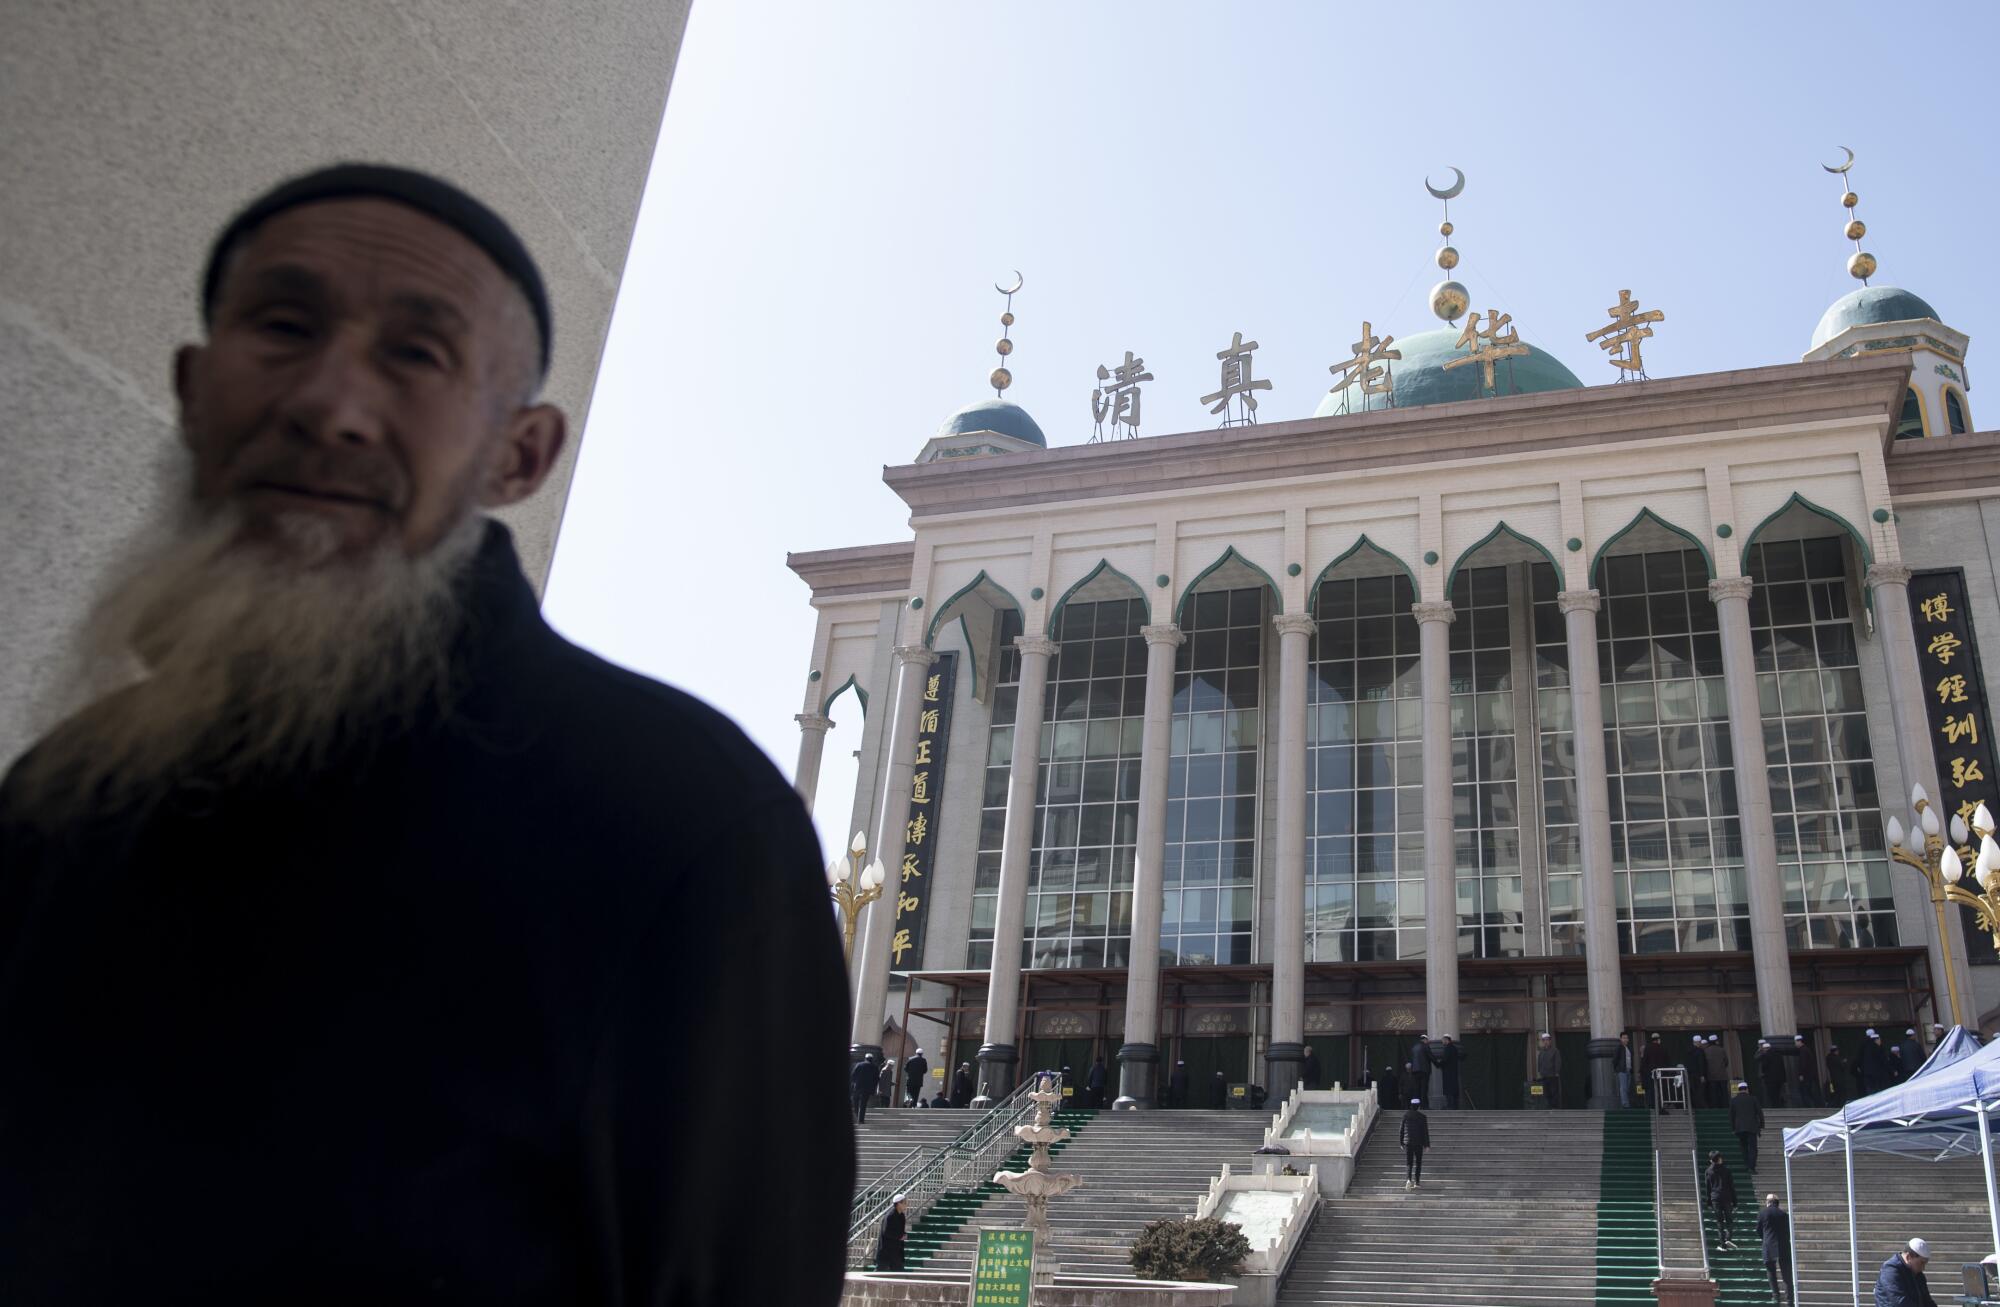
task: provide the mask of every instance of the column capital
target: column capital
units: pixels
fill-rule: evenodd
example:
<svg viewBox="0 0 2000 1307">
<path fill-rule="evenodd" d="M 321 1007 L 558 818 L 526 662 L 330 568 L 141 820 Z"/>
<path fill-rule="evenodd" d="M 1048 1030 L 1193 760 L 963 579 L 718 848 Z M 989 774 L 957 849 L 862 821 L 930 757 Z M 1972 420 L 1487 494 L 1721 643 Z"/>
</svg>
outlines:
<svg viewBox="0 0 2000 1307">
<path fill-rule="evenodd" d="M 835 724 L 829 716 L 813 713 L 796 714 L 794 719 L 804 733 L 825 732 Z"/>
<path fill-rule="evenodd" d="M 1316 621 L 1311 615 L 1303 613 L 1273 615 L 1272 621 L 1273 628 L 1280 636 L 1289 635 L 1312 635 L 1316 628 Z"/>
<path fill-rule="evenodd" d="M 1869 566 L 1865 574 L 1865 584 L 1871 588 L 1880 585 L 1896 585 L 1907 586 L 1912 576 L 1912 568 L 1898 563 L 1877 563 Z"/>
<path fill-rule="evenodd" d="M 1420 624 L 1435 622 L 1449 624 L 1455 621 L 1455 607 L 1450 601 L 1421 601 L 1412 605 L 1411 611 Z"/>
<path fill-rule="evenodd" d="M 921 667 L 928 667 L 937 660 L 937 654 L 926 645 L 899 645 L 894 648 L 894 656 L 899 664 L 911 664 Z"/>
<path fill-rule="evenodd" d="M 1140 633 L 1149 645 L 1167 644 L 1177 647 L 1185 642 L 1185 635 L 1177 625 L 1172 623 L 1147 624 L 1140 628 Z"/>
<path fill-rule="evenodd" d="M 1048 659 L 1054 657 L 1059 649 L 1058 642 L 1045 636 L 1023 634 L 1016 637 L 1014 643 L 1023 655 L 1038 655 Z"/>
<path fill-rule="evenodd" d="M 1558 593 L 1557 600 L 1560 612 L 1566 614 L 1576 611 L 1598 612 L 1601 606 L 1600 593 L 1594 589 L 1566 590 Z"/>
<path fill-rule="evenodd" d="M 1708 594 L 1711 602 L 1720 603 L 1726 600 L 1740 599 L 1747 601 L 1751 594 L 1754 584 L 1752 578 L 1745 576 L 1712 579 L 1708 585 Z"/>
</svg>

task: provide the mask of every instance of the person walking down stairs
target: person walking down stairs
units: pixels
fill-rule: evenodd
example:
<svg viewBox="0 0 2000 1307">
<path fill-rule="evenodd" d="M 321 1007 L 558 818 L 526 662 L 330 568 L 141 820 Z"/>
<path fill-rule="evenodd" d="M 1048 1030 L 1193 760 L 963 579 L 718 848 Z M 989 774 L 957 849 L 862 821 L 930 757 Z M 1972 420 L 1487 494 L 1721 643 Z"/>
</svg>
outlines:
<svg viewBox="0 0 2000 1307">
<path fill-rule="evenodd" d="M 1756 1231 L 1759 1236 L 1762 1256 L 1770 1283 L 1774 1304 L 1796 1304 L 1795 1292 L 1791 1282 L 1791 1222 L 1777 1193 L 1768 1193 L 1756 1223 Z M 1780 1290 L 1781 1279 L 1783 1283 L 1782 1294 Z"/>
<path fill-rule="evenodd" d="M 907 1195 L 898 1193 L 893 1199 L 891 1209 L 885 1217 L 878 1240 L 875 1269 L 879 1271 L 903 1271 L 905 1267 L 905 1245 L 907 1230 Z"/>
<path fill-rule="evenodd" d="M 1406 1157 L 1406 1190 L 1421 1188 L 1423 1154 L 1430 1146 L 1429 1122 L 1422 1111 L 1422 1099 L 1413 1097 L 1401 1123 L 1400 1138 Z"/>
<path fill-rule="evenodd" d="M 1761 1104 L 1750 1094 L 1747 1082 L 1738 1082 L 1736 1096 L 1730 1100 L 1729 1109 L 1730 1128 L 1739 1141 L 1749 1172 L 1754 1175 L 1757 1169 L 1757 1148 L 1759 1136 L 1764 1126 L 1764 1113 Z"/>
<path fill-rule="evenodd" d="M 1720 1151 L 1711 1151 L 1709 1165 L 1703 1176 L 1703 1187 L 1716 1224 L 1717 1246 L 1720 1251 L 1732 1251 L 1737 1247 L 1733 1234 L 1733 1225 L 1737 1196 L 1733 1177 Z"/>
</svg>

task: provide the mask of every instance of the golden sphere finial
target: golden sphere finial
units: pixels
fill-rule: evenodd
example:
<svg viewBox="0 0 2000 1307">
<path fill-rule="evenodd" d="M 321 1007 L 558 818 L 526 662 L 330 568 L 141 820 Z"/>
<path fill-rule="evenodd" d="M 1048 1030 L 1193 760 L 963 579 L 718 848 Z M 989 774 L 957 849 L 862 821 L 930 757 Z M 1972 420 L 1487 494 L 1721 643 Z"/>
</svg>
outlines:
<svg viewBox="0 0 2000 1307">
<path fill-rule="evenodd" d="M 1873 275 L 1877 269 L 1877 261 L 1870 253 L 1858 251 L 1848 259 L 1847 268 L 1851 276 L 1857 279 L 1865 280 Z"/>
<path fill-rule="evenodd" d="M 1863 238 L 1866 232 L 1865 224 L 1860 219 L 1853 219 L 1848 222 L 1844 230 L 1845 237 L 1850 240 L 1857 241 Z"/>
<path fill-rule="evenodd" d="M 1449 271 L 1453 269 L 1458 265 L 1460 258 L 1458 251 L 1453 247 L 1447 244 L 1439 248 L 1436 254 L 1436 260 L 1437 266 L 1444 270 Z"/>
<path fill-rule="evenodd" d="M 1434 286 L 1430 294 L 1430 307 L 1437 317 L 1451 323 L 1464 314 L 1469 306 L 1469 294 L 1463 285 L 1453 280 L 1445 280 Z"/>
<path fill-rule="evenodd" d="M 1452 235 L 1455 229 L 1452 223 L 1448 220 L 1440 222 L 1438 230 L 1441 236 L 1448 237 Z"/>
<path fill-rule="evenodd" d="M 997 353 L 1004 358 L 1006 356 L 1011 354 L 1013 347 L 1011 340 L 1003 336 L 996 343 L 995 348 Z"/>
<path fill-rule="evenodd" d="M 1844 192 L 1841 198 L 1841 203 L 1845 208 L 1852 209 L 1858 205 L 1858 194 L 1851 190 Z"/>
<path fill-rule="evenodd" d="M 1011 327 L 1015 321 L 1015 316 L 1009 311 L 1002 314 L 1000 320 L 1004 327 Z"/>
<path fill-rule="evenodd" d="M 997 391 L 1003 391 L 1011 385 L 1012 379 L 1011 372 L 1003 366 L 993 370 L 990 376 L 990 382 Z"/>
</svg>

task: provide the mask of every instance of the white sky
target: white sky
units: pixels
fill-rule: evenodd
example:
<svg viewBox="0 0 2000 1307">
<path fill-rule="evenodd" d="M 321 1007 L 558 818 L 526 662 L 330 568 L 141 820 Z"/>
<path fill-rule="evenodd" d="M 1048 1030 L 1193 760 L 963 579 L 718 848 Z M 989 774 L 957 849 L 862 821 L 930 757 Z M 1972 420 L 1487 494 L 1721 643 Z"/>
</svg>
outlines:
<svg viewBox="0 0 2000 1307">
<path fill-rule="evenodd" d="M 2000 196 L 1989 87 L 2000 6 L 1662 5 L 1637 18 L 1591 5 L 1548 5 L 826 4 L 696 0 L 599 375 L 546 601 L 549 619 L 580 644 L 715 702 L 791 774 L 814 625 L 805 586 L 783 566 L 785 552 L 908 538 L 907 510 L 879 481 L 883 465 L 908 462 L 950 410 L 984 396 L 1001 302 L 991 283 L 1021 269 L 1011 392 L 1059 446 L 1087 439 L 1094 368 L 1135 349 L 1149 363 L 1145 435 L 1198 429 L 1231 331 L 1256 339 L 1266 421 L 1309 416 L 1364 318 L 1399 336 L 1427 330 L 1438 208 L 1421 183 L 1457 164 L 1470 179 L 1452 214 L 1474 308 L 1497 307 L 1592 386 L 1612 371 L 1584 340 L 1622 288 L 1668 315 L 1645 354 L 1654 377 L 1797 361 L 1824 306 L 1850 289 L 1836 182 L 1816 166 L 1849 145 L 1879 284 L 1912 289 L 1972 339 L 1972 381 L 2000 333 L 1984 248 Z M 844 845 L 860 726 L 850 708 L 829 740 L 817 811 L 828 848 Z M 2000 428 L 2000 391 L 1970 391 L 1976 427 Z"/>
</svg>

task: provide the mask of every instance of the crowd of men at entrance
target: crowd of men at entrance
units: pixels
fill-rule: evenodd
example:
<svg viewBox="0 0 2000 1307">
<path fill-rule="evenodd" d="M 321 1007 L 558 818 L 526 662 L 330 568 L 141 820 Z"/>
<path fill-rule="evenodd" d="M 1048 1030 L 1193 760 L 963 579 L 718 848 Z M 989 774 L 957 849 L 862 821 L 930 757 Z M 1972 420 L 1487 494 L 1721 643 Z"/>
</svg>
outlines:
<svg viewBox="0 0 2000 1307">
<path fill-rule="evenodd" d="M 1823 1070 L 1806 1036 L 1798 1036 L 1789 1057 L 1760 1038 L 1740 1086 L 1748 1091 L 1754 1073 L 1756 1097 L 1766 1106 L 1830 1107 L 1892 1087 L 1914 1075 L 1930 1054 L 1911 1026 L 1900 1041 L 1892 1044 L 1875 1028 L 1867 1028 L 1860 1048 L 1851 1060 L 1836 1045 L 1829 1050 Z M 1682 1072 L 1690 1106 L 1728 1107 L 1732 1080 L 1720 1036 L 1694 1034 L 1677 1059 L 1666 1047 L 1659 1032 L 1651 1033 L 1639 1062 L 1640 1085 L 1656 1084 L 1654 1073 L 1677 1068 Z M 1620 1104 L 1631 1106 L 1624 1073 L 1629 1067 L 1629 1050 L 1620 1048 Z M 1944 1037 L 1944 1027 L 1932 1025 L 1932 1047 Z"/>
</svg>

